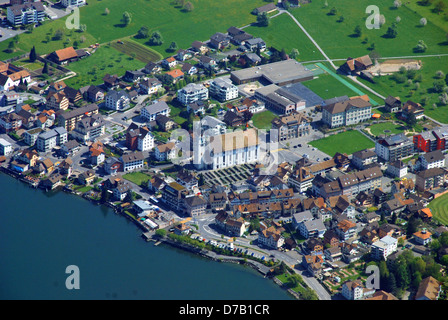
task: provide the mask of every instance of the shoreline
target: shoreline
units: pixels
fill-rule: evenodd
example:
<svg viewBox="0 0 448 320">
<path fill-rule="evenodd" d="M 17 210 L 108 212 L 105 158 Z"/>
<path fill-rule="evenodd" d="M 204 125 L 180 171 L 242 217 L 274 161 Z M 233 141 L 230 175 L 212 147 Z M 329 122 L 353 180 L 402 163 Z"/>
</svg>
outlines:
<svg viewBox="0 0 448 320">
<path fill-rule="evenodd" d="M 115 214 L 122 216 L 131 221 L 142 231 L 141 238 L 147 242 L 151 241 L 156 243 L 154 245 L 161 243 L 186 251 L 217 262 L 234 263 L 249 267 L 256 271 L 265 278 L 271 280 L 281 288 L 286 291 L 297 300 L 300 300 L 299 295 L 290 289 L 285 288 L 283 283 L 275 277 L 269 277 L 268 274 L 270 268 L 258 262 L 252 260 L 239 257 L 220 255 L 208 250 L 199 248 L 188 244 L 170 239 L 166 237 L 162 238 L 156 235 L 154 231 L 151 231 L 138 222 L 119 210 L 116 206 L 109 202 L 107 203 L 102 203 L 98 201 L 86 198 L 71 190 L 66 189 L 65 186 L 59 186 L 51 190 L 40 188 L 42 191 L 47 192 L 52 191 L 57 192 L 61 191 L 67 193 L 75 195 L 88 201 L 96 205 L 104 205 L 113 210 Z M 31 180 L 26 179 L 20 174 L 15 172 L 10 169 L 0 165 L 0 175 L 3 173 L 25 184 L 28 184 L 30 188 L 38 189 L 39 187 Z"/>
</svg>

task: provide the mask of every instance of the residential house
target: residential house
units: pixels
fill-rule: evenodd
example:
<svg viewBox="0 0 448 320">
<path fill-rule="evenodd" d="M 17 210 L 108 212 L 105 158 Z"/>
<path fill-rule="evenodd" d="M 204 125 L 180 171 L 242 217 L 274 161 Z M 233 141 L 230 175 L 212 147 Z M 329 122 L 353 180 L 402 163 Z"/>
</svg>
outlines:
<svg viewBox="0 0 448 320">
<path fill-rule="evenodd" d="M 196 66 L 192 65 L 189 63 L 184 63 L 182 66 L 181 70 L 183 73 L 188 75 L 191 76 L 197 73 L 198 73 L 198 68 L 197 70 Z"/>
<path fill-rule="evenodd" d="M 442 283 L 437 280 L 434 277 L 430 276 L 422 280 L 419 285 L 417 292 L 415 296 L 415 300 L 438 300 L 442 291 Z"/>
<path fill-rule="evenodd" d="M 87 101 L 92 102 L 94 103 L 99 101 L 104 100 L 105 96 L 104 91 L 99 87 L 94 85 L 90 85 L 84 94 L 84 97 Z"/>
<path fill-rule="evenodd" d="M 349 220 L 345 219 L 338 223 L 336 228 L 335 229 L 336 233 L 340 236 L 339 237 L 342 241 L 346 241 L 357 236 L 357 228 L 355 223 Z"/>
<path fill-rule="evenodd" d="M 92 184 L 96 176 L 95 177 L 95 172 L 92 170 L 86 170 L 78 175 L 77 180 L 80 184 L 88 186 Z"/>
<path fill-rule="evenodd" d="M 142 152 L 141 151 L 138 151 L 130 153 L 126 154 L 123 154 L 120 158 L 122 165 L 123 172 L 133 171 L 139 169 L 143 168 L 144 162 L 144 157 Z"/>
<path fill-rule="evenodd" d="M 78 7 L 82 6 L 86 4 L 86 0 L 61 0 L 61 5 L 66 8 L 73 7 Z"/>
<path fill-rule="evenodd" d="M 67 110 L 69 106 L 69 100 L 66 95 L 63 91 L 59 92 L 51 92 L 47 95 L 46 99 L 47 103 L 47 107 L 54 110 Z"/>
<path fill-rule="evenodd" d="M 113 176 L 117 174 L 118 172 L 123 171 L 122 168 L 122 163 L 117 158 L 113 157 L 109 157 L 105 159 L 103 166 L 103 168 L 108 175 L 112 175 Z"/>
<path fill-rule="evenodd" d="M 341 292 L 344 297 L 348 300 L 362 300 L 366 297 L 373 295 L 375 293 L 375 289 L 371 289 L 365 288 L 362 284 L 360 280 L 356 280 L 354 281 L 348 281 L 343 284 Z"/>
<path fill-rule="evenodd" d="M 243 119 L 242 115 L 236 113 L 232 111 L 227 111 L 224 116 L 223 118 L 223 122 L 227 124 L 228 126 L 233 127 L 241 126 L 243 123 Z"/>
<path fill-rule="evenodd" d="M 14 105 L 18 103 L 22 100 L 15 92 L 10 93 L 6 92 L 19 86 L 20 83 L 30 83 L 31 79 L 31 76 L 29 72 L 21 67 L 16 66 L 10 63 L 0 61 L 0 90 L 5 91 L 2 98 L 2 106 L 9 106 Z"/>
<path fill-rule="evenodd" d="M 323 265 L 324 260 L 322 255 L 304 255 L 302 259 L 302 266 L 313 276 L 318 278 L 322 277 Z"/>
<path fill-rule="evenodd" d="M 176 156 L 176 152 L 177 148 L 174 142 L 168 142 L 168 143 L 157 145 L 155 148 L 155 158 L 159 161 L 164 161 L 172 159 Z"/>
<path fill-rule="evenodd" d="M 215 193 L 211 193 L 209 196 L 209 203 L 210 207 L 214 212 L 224 210 L 226 209 L 228 198 L 226 192 L 219 192 Z"/>
<path fill-rule="evenodd" d="M 405 177 L 408 173 L 408 166 L 403 161 L 399 160 L 395 160 L 388 163 L 386 173 L 395 178 L 399 178 L 401 179 Z"/>
<path fill-rule="evenodd" d="M 178 62 L 175 58 L 175 57 L 172 56 L 167 58 L 163 60 L 162 59 L 161 65 L 168 69 L 170 69 L 174 67 L 178 64 Z"/>
<path fill-rule="evenodd" d="M 168 117 L 163 114 L 158 114 L 155 119 L 155 122 L 157 126 L 158 126 L 160 130 L 167 132 L 171 130 L 177 126 L 177 124 L 175 121 Z"/>
<path fill-rule="evenodd" d="M 266 47 L 266 43 L 260 38 L 253 38 L 245 41 L 244 47 L 248 50 L 254 52 L 255 52 L 258 50 L 261 52 L 265 51 Z"/>
<path fill-rule="evenodd" d="M 216 49 L 221 50 L 229 46 L 230 42 L 230 38 L 228 35 L 218 32 L 216 33 L 210 37 L 210 46 L 211 46 Z"/>
<path fill-rule="evenodd" d="M 416 243 L 420 245 L 425 245 L 432 241 L 432 233 L 428 231 L 425 228 L 421 230 L 414 233 L 413 234 L 413 238 Z"/>
<path fill-rule="evenodd" d="M 149 62 L 144 68 L 143 71 L 148 74 L 152 74 L 157 73 L 161 71 L 161 67 L 157 64 L 153 62 Z"/>
<path fill-rule="evenodd" d="M 118 88 L 120 81 L 119 77 L 117 75 L 113 75 L 107 74 L 103 77 L 104 88 L 105 87 L 107 91 L 112 90 Z"/>
<path fill-rule="evenodd" d="M 196 101 L 187 105 L 187 110 L 188 112 L 192 112 L 196 115 L 202 114 L 202 116 L 205 112 L 206 105 L 205 105 L 203 101 Z"/>
<path fill-rule="evenodd" d="M 353 75 L 361 72 L 364 71 L 370 67 L 374 65 L 369 55 L 365 55 L 357 58 L 347 58 L 347 61 L 342 65 L 341 65 L 339 69 L 343 72 L 349 75 Z"/>
<path fill-rule="evenodd" d="M 228 214 L 224 211 L 219 211 L 215 217 L 215 222 L 218 228 L 222 230 L 224 234 L 231 236 L 235 236 L 240 237 L 246 232 L 246 223 L 243 218 L 239 217 L 239 218 L 232 216 Z"/>
<path fill-rule="evenodd" d="M 400 111 L 401 111 L 402 103 L 399 97 L 394 97 L 389 95 L 386 99 L 385 102 L 385 108 L 387 112 L 392 113 L 396 113 Z"/>
<path fill-rule="evenodd" d="M 257 64 L 261 63 L 262 60 L 260 56 L 255 53 L 251 52 L 245 53 L 242 57 L 247 64 L 251 66 L 257 65 Z"/>
<path fill-rule="evenodd" d="M 332 262 L 340 261 L 342 259 L 342 255 L 343 256 L 341 247 L 332 247 L 325 249 L 323 253 L 326 260 Z"/>
<path fill-rule="evenodd" d="M 268 3 L 268 4 L 255 8 L 252 12 L 253 14 L 258 15 L 264 13 L 269 13 L 273 12 L 278 9 L 277 8 L 276 3 Z"/>
<path fill-rule="evenodd" d="M 326 230 L 326 228 L 321 219 L 312 219 L 299 224 L 299 231 L 302 236 L 307 239 L 311 237 L 317 237 L 322 238 Z"/>
<path fill-rule="evenodd" d="M 265 246 L 269 248 L 276 249 L 280 248 L 284 243 L 284 237 L 282 236 L 280 231 L 273 226 L 268 227 L 270 228 L 265 229 L 258 233 L 258 237 L 257 244 Z"/>
<path fill-rule="evenodd" d="M 140 79 L 144 77 L 145 74 L 143 72 L 136 70 L 127 70 L 125 73 L 124 77 L 123 75 L 123 80 L 127 82 L 131 82 L 131 83 L 139 81 Z"/>
<path fill-rule="evenodd" d="M 202 42 L 198 41 L 194 41 L 191 46 L 194 51 L 203 55 L 204 54 L 209 51 L 207 45 Z"/>
<path fill-rule="evenodd" d="M 403 104 L 401 112 L 401 116 L 406 119 L 410 117 L 412 115 L 417 119 L 421 119 L 424 115 L 424 108 L 418 103 L 416 103 L 410 100 L 407 101 L 407 102 Z"/>
<path fill-rule="evenodd" d="M 300 137 L 309 135 L 311 131 L 311 118 L 307 117 L 305 113 L 299 112 L 294 112 L 287 115 L 283 115 L 279 117 L 273 119 L 271 123 L 272 125 L 272 129 L 277 130 L 278 141 L 286 141 L 291 139 L 295 139 Z"/>
<path fill-rule="evenodd" d="M 288 185 L 294 188 L 299 192 L 301 193 L 305 192 L 310 188 L 312 187 L 312 183 L 314 179 L 315 176 L 310 172 L 310 168 L 308 167 L 301 167 L 298 169 L 293 171 L 291 175 L 288 180 Z"/>
<path fill-rule="evenodd" d="M 102 164 L 105 160 L 105 156 L 104 145 L 100 141 L 96 141 L 90 145 L 89 150 L 89 155 L 90 163 L 93 165 L 98 165 Z"/>
<path fill-rule="evenodd" d="M 145 94 L 154 94 L 158 92 L 162 88 L 162 84 L 158 79 L 154 78 L 149 78 L 144 80 L 139 83 L 139 89 L 140 93 Z"/>
<path fill-rule="evenodd" d="M 0 138 L 0 155 L 7 156 L 11 154 L 13 150 L 12 145 L 12 144 L 5 140 L 6 139 Z"/>
<path fill-rule="evenodd" d="M 63 176 L 60 174 L 56 172 L 47 177 L 47 178 L 40 181 L 40 186 L 45 189 L 48 190 L 52 190 L 56 188 L 62 184 L 62 182 Z"/>
<path fill-rule="evenodd" d="M 191 197 L 186 197 L 184 200 L 185 211 L 188 216 L 192 217 L 196 217 L 202 215 L 206 213 L 207 202 L 203 197 L 199 196 L 189 196 Z"/>
<path fill-rule="evenodd" d="M 105 189 L 112 191 L 113 197 L 113 199 L 120 201 L 123 201 L 131 190 L 131 187 L 129 183 L 120 176 L 115 176 L 117 177 L 112 177 L 106 180 L 103 185 L 103 188 L 107 188 Z"/>
<path fill-rule="evenodd" d="M 13 131 L 15 131 L 23 126 L 22 125 L 23 118 L 16 114 L 16 113 L 13 112 L 0 116 L 0 127 L 1 131 L 7 133 Z"/>
<path fill-rule="evenodd" d="M 153 135 L 146 126 L 139 127 L 136 123 L 131 123 L 126 132 L 126 147 L 131 150 L 148 151 L 154 148 L 154 140 L 155 140 Z"/>
<path fill-rule="evenodd" d="M 177 60 L 183 62 L 191 58 L 192 58 L 192 54 L 189 50 L 179 49 L 176 54 L 175 57 Z"/>
<path fill-rule="evenodd" d="M 66 158 L 58 165 L 59 173 L 67 178 L 69 178 L 71 175 L 73 171 L 73 162 L 71 158 Z"/>
<path fill-rule="evenodd" d="M 202 68 L 207 69 L 214 69 L 217 67 L 217 63 L 216 60 L 208 56 L 201 56 L 199 59 L 199 64 Z"/>
</svg>

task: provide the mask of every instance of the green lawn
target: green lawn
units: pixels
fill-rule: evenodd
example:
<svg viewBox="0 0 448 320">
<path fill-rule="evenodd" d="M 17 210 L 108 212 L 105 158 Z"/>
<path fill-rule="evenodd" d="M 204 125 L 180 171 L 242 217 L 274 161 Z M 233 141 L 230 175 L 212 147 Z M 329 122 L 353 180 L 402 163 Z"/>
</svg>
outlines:
<svg viewBox="0 0 448 320">
<path fill-rule="evenodd" d="M 442 13 L 438 13 L 434 12 L 435 4 L 439 2 L 440 0 L 434 1 L 428 6 L 421 5 L 421 1 L 410 1 L 404 5 L 417 12 L 424 17 L 429 21 L 430 21 L 446 32 L 448 32 L 448 0 L 441 0 L 442 1 L 447 9 Z"/>
<path fill-rule="evenodd" d="M 289 15 L 283 14 L 271 19 L 269 27 L 264 27 L 252 26 L 245 29 L 244 30 L 255 37 L 261 37 L 266 43 L 268 47 L 273 47 L 280 51 L 284 49 L 287 54 L 289 54 L 293 48 L 297 48 L 300 54 L 297 60 L 302 61 L 320 60 L 324 58 L 320 52 L 296 24 Z"/>
<path fill-rule="evenodd" d="M 274 113 L 269 110 L 265 110 L 265 111 L 258 113 L 254 114 L 252 118 L 253 124 L 256 128 L 260 129 L 264 129 L 266 130 L 271 128 L 271 121 L 275 118 L 277 117 Z"/>
<path fill-rule="evenodd" d="M 355 130 L 350 130 L 333 135 L 317 140 L 310 142 L 310 144 L 325 153 L 332 157 L 337 152 L 341 153 L 345 153 L 349 155 L 357 151 L 365 149 L 372 148 L 375 146 L 374 142 L 369 139 L 361 133 Z"/>
<path fill-rule="evenodd" d="M 104 45 L 99 47 L 94 53 L 82 60 L 70 64 L 68 68 L 77 73 L 77 76 L 66 80 L 65 83 L 68 85 L 78 89 L 81 87 L 92 84 L 97 85 L 103 83 L 103 78 L 105 74 L 116 74 L 121 77 L 125 74 L 126 70 L 133 70 L 141 68 L 146 64 L 123 53 L 116 50 L 108 45 Z"/>
<path fill-rule="evenodd" d="M 436 199 L 431 201 L 428 205 L 428 206 L 431 210 L 434 218 L 435 219 L 439 221 L 445 225 L 448 225 L 448 194 L 444 194 L 446 195 L 441 196 Z"/>
<path fill-rule="evenodd" d="M 45 54 L 64 47 L 64 40 L 69 47 L 75 40 L 80 42 L 81 36 L 85 37 L 84 43 L 79 46 L 88 46 L 95 43 L 103 44 L 114 40 L 136 35 L 139 29 L 146 24 L 151 31 L 160 30 L 164 40 L 163 46 L 153 48 L 165 57 L 170 55 L 166 50 L 172 41 L 176 42 L 179 48 L 188 48 L 194 40 L 205 41 L 216 32 L 224 32 L 231 26 L 241 27 L 257 20 L 250 12 L 255 8 L 266 3 L 262 0 L 228 0 L 224 1 L 212 0 L 190 0 L 194 7 L 193 12 L 187 12 L 175 7 L 171 1 L 136 0 L 127 2 L 125 7 L 123 0 L 91 0 L 88 5 L 80 8 L 80 23 L 87 26 L 86 32 L 81 33 L 73 29 L 69 30 L 65 25 L 66 19 L 64 18 L 53 21 L 48 21 L 34 30 L 32 34 L 21 34 L 18 49 L 15 53 L 7 53 L 3 50 L 8 48 L 9 41 L 0 42 L 0 60 L 28 52 L 34 44 L 38 53 Z M 129 12 L 132 16 L 131 22 L 128 26 L 124 26 L 121 20 L 125 11 Z M 57 29 L 62 29 L 64 33 L 63 39 L 56 41 L 50 40 Z M 141 43 L 146 43 L 149 39 L 137 39 Z M 106 7 L 110 13 L 105 15 Z M 47 34 L 51 38 L 46 41 Z"/>
<path fill-rule="evenodd" d="M 407 81 L 400 83 L 394 80 L 393 76 L 387 76 L 375 77 L 375 83 L 373 84 L 362 79 L 358 79 L 374 90 L 386 97 L 389 95 L 400 97 L 403 102 L 410 100 L 421 103 L 424 98 L 429 98 L 428 102 L 423 106 L 425 109 L 425 114 L 444 123 L 448 123 L 448 106 L 442 106 L 439 102 L 439 98 L 440 93 L 435 93 L 432 89 L 435 78 L 435 73 L 439 70 L 443 71 L 446 75 L 448 72 L 448 56 L 441 57 L 431 57 L 419 58 L 422 63 L 422 68 L 418 71 L 417 76 L 421 76 L 421 80 L 417 86 L 416 78 L 412 79 L 412 83 L 407 84 Z"/>
<path fill-rule="evenodd" d="M 133 172 L 131 173 L 130 173 L 123 175 L 123 178 L 136 184 L 140 186 L 140 185 L 145 184 L 145 186 L 150 178 L 151 180 L 151 176 L 141 172 Z"/>
<path fill-rule="evenodd" d="M 383 134 L 384 134 L 384 130 L 390 130 L 391 135 L 392 134 L 396 134 L 401 133 L 406 129 L 403 125 L 398 124 L 398 125 L 391 122 L 386 122 L 382 123 L 376 124 L 370 126 L 369 128 L 371 133 L 376 136 Z"/>
<path fill-rule="evenodd" d="M 425 54 L 448 53 L 448 44 L 446 40 L 446 32 L 429 21 L 425 27 L 421 27 L 419 21 L 423 16 L 404 6 L 398 9 L 393 9 L 393 0 L 378 0 L 374 2 L 367 0 L 358 0 L 354 6 L 352 0 L 328 1 L 329 7 L 324 6 L 325 0 L 320 0 L 303 5 L 300 9 L 290 11 L 306 29 L 328 56 L 332 59 L 362 56 L 370 52 L 368 48 L 374 43 L 375 49 L 381 56 L 386 57 L 409 55 L 416 55 L 413 50 L 419 40 L 424 40 L 428 47 Z M 367 7 L 373 4 L 379 8 L 380 14 L 385 15 L 386 23 L 378 29 L 368 29 L 365 25 L 369 14 L 364 13 Z M 398 15 L 401 19 L 397 28 L 398 34 L 396 38 L 383 37 Z M 356 25 L 361 27 L 361 37 L 353 36 Z M 332 16 L 328 14 L 332 7 L 336 7 L 337 13 Z M 340 16 L 344 16 L 344 22 L 337 22 Z M 367 36 L 367 41 L 363 42 Z"/>
<path fill-rule="evenodd" d="M 340 82 L 332 76 L 326 73 L 320 75 L 314 79 L 302 82 L 302 84 L 311 90 L 318 95 L 324 100 L 345 95 L 349 96 L 357 96 L 358 94 Z"/>
</svg>

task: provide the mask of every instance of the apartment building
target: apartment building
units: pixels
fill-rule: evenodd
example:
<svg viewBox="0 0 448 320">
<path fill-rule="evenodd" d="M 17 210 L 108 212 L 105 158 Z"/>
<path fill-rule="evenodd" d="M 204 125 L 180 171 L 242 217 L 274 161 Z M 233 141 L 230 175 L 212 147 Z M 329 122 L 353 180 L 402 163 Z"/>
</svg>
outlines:
<svg viewBox="0 0 448 320">
<path fill-rule="evenodd" d="M 398 240 L 388 235 L 371 244 L 371 257 L 376 260 L 387 260 L 387 257 L 391 254 L 398 250 L 397 249 Z"/>
<path fill-rule="evenodd" d="M 5 140 L 6 139 L 0 138 L 0 155 L 7 156 L 12 153 L 12 144 Z"/>
<path fill-rule="evenodd" d="M 69 132 L 75 129 L 76 123 L 86 116 L 91 116 L 99 113 L 99 109 L 98 105 L 94 104 L 90 104 L 86 106 L 78 108 L 68 112 L 58 112 L 56 118 L 59 126 L 63 127 Z"/>
<path fill-rule="evenodd" d="M 36 143 L 36 147 L 39 152 L 48 152 L 52 150 L 56 146 L 60 146 L 67 142 L 67 131 L 61 127 L 56 128 L 42 132 L 37 138 Z"/>
<path fill-rule="evenodd" d="M 441 168 L 431 168 L 433 169 L 428 169 L 420 172 L 416 174 L 416 183 L 415 183 L 417 190 L 422 192 L 442 187 L 445 182 L 445 170 Z"/>
<path fill-rule="evenodd" d="M 76 123 L 75 130 L 72 131 L 72 135 L 77 139 L 84 142 L 89 141 L 95 141 L 101 136 L 105 134 L 105 122 L 101 114 L 95 114 L 91 116 L 85 116 L 80 120 Z"/>
<path fill-rule="evenodd" d="M 230 80 L 227 81 L 223 79 L 219 78 L 218 78 L 211 82 L 209 89 L 210 93 L 210 97 L 211 96 L 221 102 L 226 102 L 224 101 L 232 100 L 238 98 L 238 88 L 234 85 L 232 84 Z"/>
<path fill-rule="evenodd" d="M 165 101 L 157 101 L 159 102 L 152 103 L 142 108 L 141 112 L 141 116 L 147 121 L 154 121 L 158 115 L 163 115 L 169 117 L 171 110 L 170 108 Z"/>
<path fill-rule="evenodd" d="M 135 152 L 130 153 L 126 154 L 123 154 L 120 158 L 122 165 L 123 172 L 133 171 L 139 169 L 143 168 L 144 162 L 144 156 L 141 151 L 137 151 Z"/>
<path fill-rule="evenodd" d="M 209 97 L 209 90 L 202 84 L 190 83 L 178 91 L 177 99 L 185 106 L 192 103 L 196 101 L 203 101 L 208 99 Z"/>
<path fill-rule="evenodd" d="M 38 1 L 39 2 L 34 2 L 21 4 L 17 5 L 13 5 L 7 8 L 7 19 L 9 23 L 15 26 L 25 25 L 42 21 L 45 19 L 45 10 L 42 2 Z"/>
<path fill-rule="evenodd" d="M 122 90 L 121 91 L 111 90 L 106 94 L 105 98 L 106 108 L 113 110 L 120 111 L 124 110 L 130 107 L 130 97 L 128 93 L 126 91 Z"/>
<path fill-rule="evenodd" d="M 392 161 L 399 160 L 406 157 L 414 154 L 414 144 L 412 140 L 407 137 L 404 133 L 399 133 L 401 134 L 392 135 L 382 139 L 377 140 L 375 144 L 375 151 L 378 157 L 386 161 Z"/>
</svg>

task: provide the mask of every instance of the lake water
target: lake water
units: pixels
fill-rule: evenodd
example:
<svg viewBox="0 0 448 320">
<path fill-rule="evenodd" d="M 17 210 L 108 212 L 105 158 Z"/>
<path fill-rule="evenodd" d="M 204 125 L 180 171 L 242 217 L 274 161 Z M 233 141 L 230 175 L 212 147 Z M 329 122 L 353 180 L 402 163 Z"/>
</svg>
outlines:
<svg viewBox="0 0 448 320">
<path fill-rule="evenodd" d="M 0 299 L 64 299 L 120 299 L 193 300 L 242 299 L 291 300 L 290 296 L 271 281 L 263 278 L 260 274 L 250 268 L 239 265 L 215 262 L 165 245 L 154 246 L 152 242 L 145 242 L 141 237 L 141 232 L 133 223 L 104 206 L 96 206 L 79 197 L 61 192 L 46 193 L 39 189 L 34 189 L 0 172 Z M 76 265 L 79 269 L 80 289 L 67 290 L 65 283 L 70 274 L 65 272 L 68 265 Z"/>
</svg>

